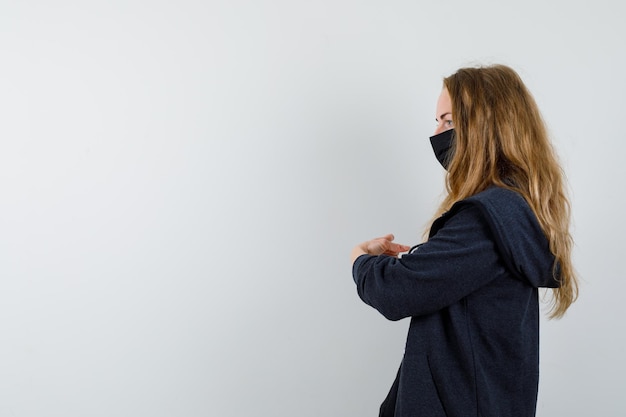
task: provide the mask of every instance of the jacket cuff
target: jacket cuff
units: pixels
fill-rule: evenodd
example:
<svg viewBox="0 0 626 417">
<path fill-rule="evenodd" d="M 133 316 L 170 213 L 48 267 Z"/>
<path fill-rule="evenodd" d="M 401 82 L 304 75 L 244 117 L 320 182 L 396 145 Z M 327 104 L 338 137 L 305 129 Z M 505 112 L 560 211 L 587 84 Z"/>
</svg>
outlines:
<svg viewBox="0 0 626 417">
<path fill-rule="evenodd" d="M 358 271 L 360 266 L 365 262 L 371 258 L 375 258 L 375 256 L 366 254 L 361 254 L 354 262 L 352 268 L 352 273 L 354 282 L 357 283 Z"/>
</svg>

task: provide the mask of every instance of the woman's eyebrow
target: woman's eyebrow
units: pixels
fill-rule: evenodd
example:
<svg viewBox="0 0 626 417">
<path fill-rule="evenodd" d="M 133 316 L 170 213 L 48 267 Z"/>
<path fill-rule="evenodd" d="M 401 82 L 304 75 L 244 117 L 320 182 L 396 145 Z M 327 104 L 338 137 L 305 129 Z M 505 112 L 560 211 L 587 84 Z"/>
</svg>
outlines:
<svg viewBox="0 0 626 417">
<path fill-rule="evenodd" d="M 435 120 L 438 121 L 447 115 L 448 115 L 452 114 L 449 112 L 448 112 L 441 114 L 439 117 L 439 120 L 437 117 Z"/>
</svg>

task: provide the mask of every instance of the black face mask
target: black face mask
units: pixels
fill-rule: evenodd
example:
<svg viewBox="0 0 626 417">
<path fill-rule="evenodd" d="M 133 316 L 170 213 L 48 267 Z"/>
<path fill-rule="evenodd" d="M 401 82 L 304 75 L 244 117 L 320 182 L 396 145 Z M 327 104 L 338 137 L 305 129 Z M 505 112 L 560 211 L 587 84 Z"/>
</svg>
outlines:
<svg viewBox="0 0 626 417">
<path fill-rule="evenodd" d="M 448 165 L 451 160 L 453 156 L 452 150 L 452 146 L 454 139 L 454 129 L 450 129 L 439 134 L 430 137 L 430 142 L 436 157 L 443 167 L 447 170 Z"/>
</svg>

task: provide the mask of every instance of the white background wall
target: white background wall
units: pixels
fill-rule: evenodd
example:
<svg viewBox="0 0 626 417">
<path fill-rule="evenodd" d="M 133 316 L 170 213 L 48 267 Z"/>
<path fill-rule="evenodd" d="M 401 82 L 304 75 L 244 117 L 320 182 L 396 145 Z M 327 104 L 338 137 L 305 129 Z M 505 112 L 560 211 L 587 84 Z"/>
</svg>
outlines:
<svg viewBox="0 0 626 417">
<path fill-rule="evenodd" d="M 539 102 L 570 180 L 574 213 L 575 261 L 582 278 L 581 298 L 562 321 L 543 322 L 539 416 L 624 416 L 626 377 L 623 295 L 626 291 L 624 257 L 624 111 L 626 107 L 624 24 L 618 0 L 576 1 L 372 1 L 338 0 L 16 1 L 0 1 L 0 416 L 374 416 L 391 383 L 401 358 L 408 321 L 389 322 L 358 299 L 351 276 L 348 252 L 357 242 L 392 231 L 402 243 L 416 244 L 443 191 L 443 172 L 428 147 L 441 80 L 460 66 L 499 62 L 517 69 Z"/>
</svg>

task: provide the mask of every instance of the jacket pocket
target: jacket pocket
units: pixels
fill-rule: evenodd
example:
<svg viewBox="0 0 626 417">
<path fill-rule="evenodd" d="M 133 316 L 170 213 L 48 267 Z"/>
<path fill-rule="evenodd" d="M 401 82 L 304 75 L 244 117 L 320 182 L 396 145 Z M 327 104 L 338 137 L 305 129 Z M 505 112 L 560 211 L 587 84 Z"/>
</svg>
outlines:
<svg viewBox="0 0 626 417">
<path fill-rule="evenodd" d="M 441 395 L 441 390 L 436 377 L 433 372 L 430 356 L 427 355 L 426 357 L 430 376 L 432 384 L 433 389 L 436 395 L 437 400 L 440 407 L 440 414 L 449 417 L 445 407 L 444 402 Z"/>
</svg>

